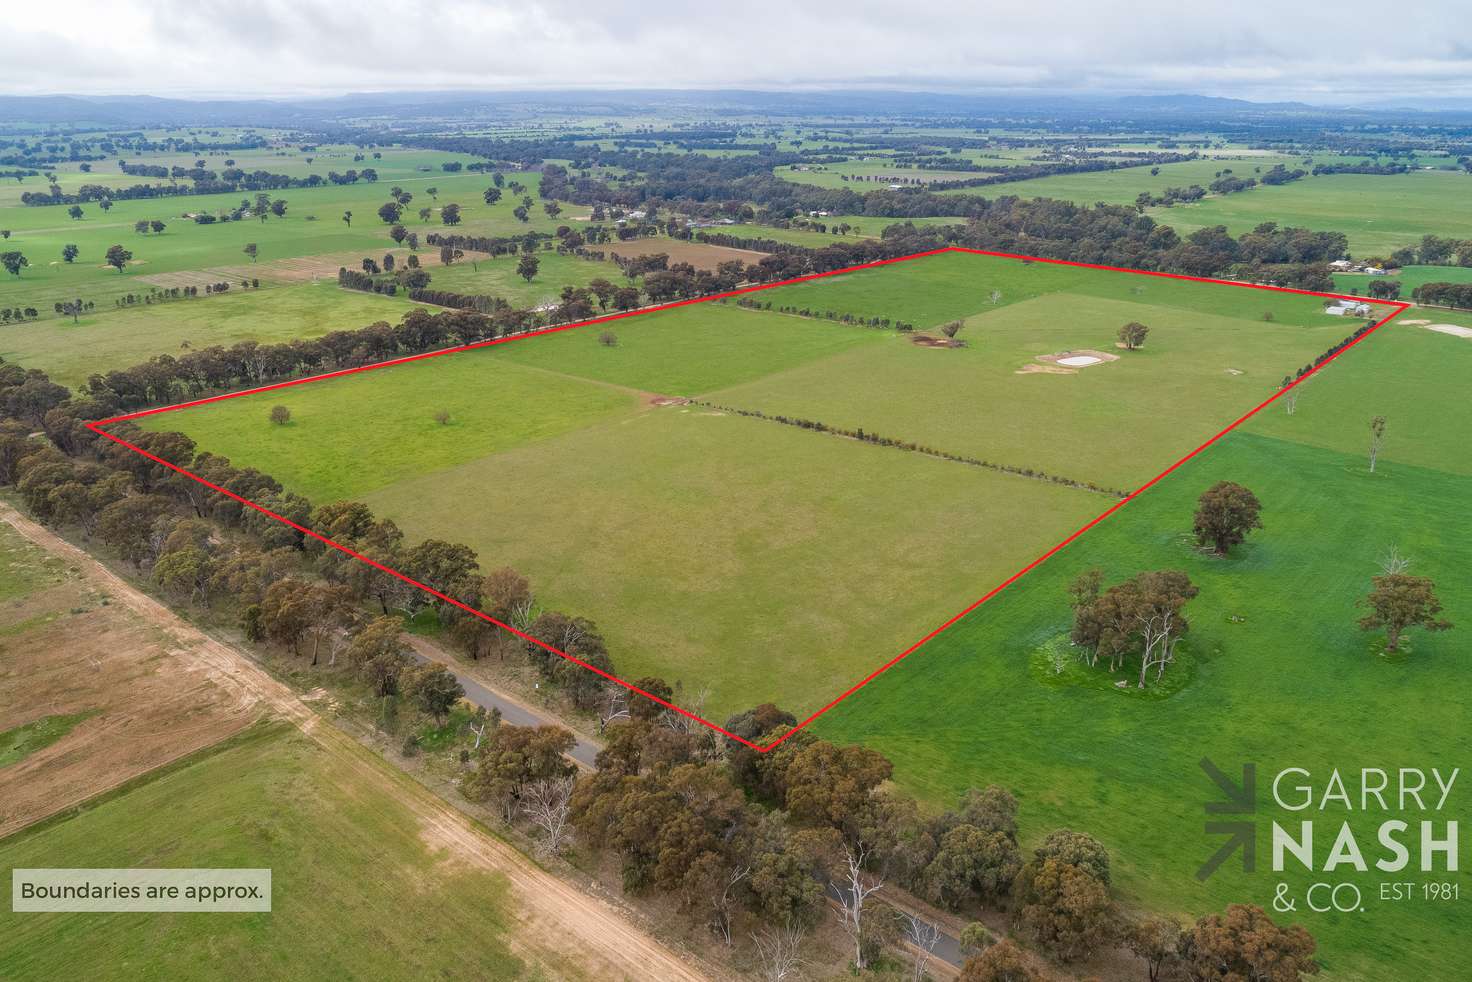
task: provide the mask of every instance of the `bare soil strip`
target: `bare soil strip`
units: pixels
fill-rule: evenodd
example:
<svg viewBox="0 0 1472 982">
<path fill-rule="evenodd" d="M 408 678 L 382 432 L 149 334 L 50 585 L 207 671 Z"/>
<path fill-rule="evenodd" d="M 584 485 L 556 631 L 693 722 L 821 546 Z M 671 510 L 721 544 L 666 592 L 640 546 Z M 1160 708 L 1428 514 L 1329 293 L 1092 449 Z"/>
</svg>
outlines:
<svg viewBox="0 0 1472 982">
<path fill-rule="evenodd" d="M 719 263 L 735 260 L 750 264 L 764 257 L 767 253 L 697 242 L 687 242 L 665 238 L 649 238 L 589 246 L 590 250 L 626 257 L 663 253 L 668 254 L 670 263 L 687 263 L 699 269 L 714 270 Z"/>
</svg>

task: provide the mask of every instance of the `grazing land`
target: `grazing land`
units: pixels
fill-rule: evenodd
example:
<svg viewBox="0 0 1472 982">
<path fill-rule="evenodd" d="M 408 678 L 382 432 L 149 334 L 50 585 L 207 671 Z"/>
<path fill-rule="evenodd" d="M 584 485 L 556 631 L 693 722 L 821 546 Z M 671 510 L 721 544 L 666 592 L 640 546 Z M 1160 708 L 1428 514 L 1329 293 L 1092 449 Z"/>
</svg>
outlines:
<svg viewBox="0 0 1472 982">
<path fill-rule="evenodd" d="M 1241 234 L 1268 220 L 1280 225 L 1345 232 L 1353 256 L 1385 256 L 1399 248 L 1417 245 L 1425 234 L 1445 235 L 1449 230 L 1467 228 L 1472 222 L 1472 176 L 1463 172 L 1444 170 L 1417 170 L 1397 175 L 1332 174 L 1306 178 L 1280 186 L 1261 186 L 1241 193 L 1210 197 L 1196 204 L 1153 210 L 1150 214 L 1184 235 L 1198 228 L 1225 225 L 1232 234 Z"/>
<path fill-rule="evenodd" d="M 359 497 L 416 537 L 468 541 L 489 564 L 509 564 L 533 577 L 547 606 L 585 611 L 604 629 L 625 677 L 659 673 L 693 699 L 703 688 L 714 716 L 769 698 L 809 711 L 1118 500 L 1104 489 L 1133 489 L 1269 394 L 1290 374 L 1352 330 L 1311 298 L 962 254 L 947 254 L 749 295 L 772 310 L 707 303 L 615 322 L 616 343 L 600 344 L 596 326 L 146 418 L 148 428 L 184 430 L 203 448 L 266 471 L 316 502 Z M 928 328 L 945 318 L 962 317 L 964 347 L 939 350 L 915 344 L 918 335 L 777 311 L 794 307 L 873 317 L 886 310 Z M 918 444 L 973 461 L 948 460 L 790 426 L 752 415 L 796 417 Z M 1132 319 L 1150 323 L 1153 334 L 1139 352 L 1115 348 L 1116 331 Z M 1077 370 L 1055 364 L 1059 352 L 1105 349 L 1097 365 Z M 285 426 L 268 421 L 273 404 L 292 412 Z M 784 666 L 779 691 L 771 689 L 776 657 Z"/>
<path fill-rule="evenodd" d="M 1411 652 L 1386 657 L 1371 635 L 1356 629 L 1356 605 L 1391 546 L 1412 559 L 1412 572 L 1451 584 L 1472 561 L 1467 539 L 1453 533 L 1472 504 L 1472 476 L 1458 447 L 1472 438 L 1460 394 L 1472 365 L 1472 342 L 1393 323 L 1307 384 L 1291 417 L 1279 405 L 1254 419 L 818 722 L 818 732 L 835 739 L 862 741 L 894 758 L 904 785 L 940 803 L 968 788 L 1002 780 L 1018 789 L 1028 837 L 1063 824 L 1093 829 L 1118 859 L 1115 882 L 1147 908 L 1184 911 L 1216 908 L 1231 900 L 1270 904 L 1269 875 L 1244 876 L 1230 861 L 1203 886 L 1191 876 L 1218 843 L 1201 835 L 1200 804 L 1215 792 L 1196 764 L 1204 754 L 1231 772 L 1244 760 L 1256 761 L 1261 775 L 1294 765 L 1322 774 L 1345 761 L 1415 760 L 1449 769 L 1470 752 L 1463 646 L 1452 634 L 1417 634 Z M 1102 568 L 1110 582 L 1144 569 L 1179 568 L 1201 587 L 1179 666 L 1190 681 L 1168 699 L 1142 697 L 1092 673 L 1054 677 L 1047 653 L 1070 629 L 1066 584 L 1091 566 Z M 1450 906 L 1408 907 L 1368 900 L 1377 929 L 1365 935 L 1355 915 L 1296 915 L 1316 937 L 1333 978 L 1381 979 L 1388 964 L 1404 976 L 1444 977 L 1460 915 Z M 1197 494 L 1223 478 L 1249 485 L 1264 503 L 1264 530 L 1228 559 L 1194 549 L 1188 535 Z M 1385 459 L 1371 475 L 1367 466 L 1368 418 L 1376 412 L 1390 418 Z M 1472 617 L 1468 595 L 1446 591 L 1447 619 L 1461 623 Z M 1414 388 L 1384 384 L 1387 377 L 1418 379 Z M 1370 894 L 1373 876 L 1348 874 Z M 1296 829 L 1295 815 L 1271 814 Z"/>
<path fill-rule="evenodd" d="M 338 289 L 334 272 L 333 281 L 164 302 L 120 310 L 96 311 L 82 315 L 75 324 L 71 319 L 51 319 L 9 326 L 0 333 L 0 358 L 46 371 L 55 381 L 80 388 L 90 375 L 140 363 L 160 354 L 179 354 L 217 344 L 226 347 L 245 340 L 266 342 L 318 337 L 335 330 L 360 328 L 378 321 L 396 322 L 415 305 L 404 299 Z"/>
</svg>

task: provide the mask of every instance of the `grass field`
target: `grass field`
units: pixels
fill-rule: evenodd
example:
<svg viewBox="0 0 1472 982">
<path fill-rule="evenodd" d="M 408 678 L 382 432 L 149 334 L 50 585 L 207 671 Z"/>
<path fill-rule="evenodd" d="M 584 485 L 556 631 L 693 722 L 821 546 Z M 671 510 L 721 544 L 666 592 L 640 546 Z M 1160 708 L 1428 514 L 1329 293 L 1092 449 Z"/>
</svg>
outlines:
<svg viewBox="0 0 1472 982">
<path fill-rule="evenodd" d="M 316 337 L 339 329 L 356 329 L 378 321 L 396 322 L 414 306 L 408 300 L 339 289 L 333 281 L 230 293 L 86 314 L 75 325 L 70 318 L 55 318 L 0 328 L 0 358 L 45 371 L 56 381 L 73 387 L 82 385 L 91 374 L 135 365 L 157 355 L 180 355 L 186 351 L 214 345 L 228 346 L 248 338 L 269 343 Z"/>
<path fill-rule="evenodd" d="M 1309 177 L 1285 185 L 1260 187 L 1241 193 L 1209 198 L 1197 204 L 1151 210 L 1150 215 L 1184 235 L 1198 228 L 1223 225 L 1236 236 L 1265 221 L 1317 230 L 1346 232 L 1352 256 L 1384 256 L 1398 248 L 1417 244 L 1425 234 L 1456 237 L 1472 223 L 1472 174 L 1434 169 L 1390 176 L 1344 174 Z"/>
<path fill-rule="evenodd" d="M 1366 295 L 1370 283 L 1378 279 L 1390 279 L 1402 283 L 1402 298 L 1410 301 L 1414 288 L 1430 282 L 1444 282 L 1463 283 L 1472 282 L 1472 267 L 1415 265 L 1403 268 L 1390 277 L 1373 277 L 1363 274 L 1335 274 L 1336 291 Z"/>
<path fill-rule="evenodd" d="M 899 783 L 941 805 L 967 788 L 998 782 L 1019 792 L 1024 837 L 1031 842 L 1059 824 L 1089 831 L 1105 841 L 1114 857 L 1115 882 L 1135 903 L 1194 915 L 1244 899 L 1270 908 L 1278 878 L 1300 892 L 1313 880 L 1352 880 L 1367 891 L 1364 914 L 1293 914 L 1318 937 L 1327 979 L 1444 978 L 1465 916 L 1457 903 L 1381 903 L 1373 885 L 1383 874 L 1270 874 L 1265 825 L 1259 829 L 1258 873 L 1244 875 L 1232 860 L 1203 885 L 1193 875 L 1221 842 L 1202 833 L 1202 803 L 1218 794 L 1196 765 L 1206 755 L 1234 775 L 1243 760 L 1258 763 L 1260 810 L 1267 802 L 1269 776 L 1288 766 L 1308 767 L 1321 788 L 1328 768 L 1458 766 L 1472 749 L 1464 722 L 1469 711 L 1465 633 L 1472 625 L 1472 602 L 1463 573 L 1472 562 L 1472 547 L 1459 530 L 1472 503 L 1472 481 L 1460 450 L 1472 436 L 1461 395 L 1472 364 L 1472 342 L 1394 325 L 1368 341 L 1309 385 L 1292 417 L 1277 409 L 1249 423 L 824 718 L 817 731 L 829 738 L 862 741 L 894 758 Z M 1183 690 L 1165 700 L 1141 699 L 1108 685 L 1058 685 L 1038 662 L 1070 626 L 1065 584 L 1094 565 L 1112 581 L 1146 569 L 1183 568 L 1201 588 L 1181 665 L 1188 678 Z M 1412 558 L 1412 572 L 1434 578 L 1455 631 L 1414 634 L 1408 654 L 1384 658 L 1373 637 L 1356 629 L 1356 603 L 1391 545 Z M 1220 478 L 1246 483 L 1263 500 L 1265 529 L 1226 561 L 1201 554 L 1187 542 L 1195 496 Z M 1385 457 L 1372 477 L 1365 461 L 1368 413 L 1385 412 L 1392 419 Z M 1348 817 L 1373 857 L 1374 830 L 1386 815 L 1355 816 L 1331 805 L 1318 827 L 1329 838 Z M 1466 795 L 1456 791 L 1447 815 L 1405 815 L 1406 820 L 1457 818 Z M 1260 813 L 1296 827 L 1297 816 L 1269 807 Z M 1404 880 L 1448 879 L 1412 872 Z M 1472 887 L 1465 872 L 1450 879 Z"/>
<path fill-rule="evenodd" d="M 638 405 L 636 395 L 507 363 L 486 350 L 410 363 L 373 372 L 232 400 L 227 412 L 210 412 L 207 406 L 145 419 L 155 429 L 182 429 L 195 438 L 201 449 L 212 449 L 238 461 L 268 462 L 274 477 L 318 503 L 351 498 L 399 480 L 439 470 L 561 434 Z M 274 405 L 286 405 L 292 416 L 286 425 L 271 424 L 269 414 Z M 437 422 L 435 413 L 448 412 L 448 423 Z"/>
<path fill-rule="evenodd" d="M 1053 198 L 1072 201 L 1085 205 L 1101 202 L 1113 204 L 1133 204 L 1141 192 L 1160 195 L 1168 187 L 1209 186 L 1220 172 L 1230 170 L 1237 177 L 1254 177 L 1259 167 L 1264 172 L 1279 162 L 1290 168 L 1300 165 L 1302 157 L 1273 156 L 1213 157 L 1158 166 L 1158 173 L 1152 175 L 1152 165 L 1142 165 L 1114 170 L 1052 176 L 941 192 L 951 194 L 975 194 L 990 198 L 1012 195 L 1030 198 Z"/>
<path fill-rule="evenodd" d="M 13 980 L 98 977 L 225 979 L 332 979 L 379 976 L 389 962 L 401 976 L 524 978 L 530 968 L 508 950 L 512 916 L 504 877 L 447 862 L 411 812 L 393 798 L 355 784 L 316 746 L 283 726 L 260 725 L 181 764 L 151 774 L 62 821 L 52 821 L 0 842 L 0 867 L 267 867 L 273 870 L 273 912 L 251 914 L 14 914 L 0 911 L 0 977 Z"/>
<path fill-rule="evenodd" d="M 950 254 L 752 295 L 780 306 L 819 299 L 827 310 L 899 310 L 921 323 L 967 315 L 966 349 L 924 350 L 899 333 L 722 304 L 704 304 L 612 322 L 617 344 L 600 344 L 597 328 L 575 329 L 460 354 L 147 418 L 147 427 L 185 430 L 204 448 L 264 470 L 317 502 L 359 496 L 415 537 L 444 537 L 475 546 L 486 567 L 508 563 L 529 574 L 545 603 L 592 617 L 609 636 L 615 663 L 625 675 L 663 674 L 690 698 L 708 683 L 715 716 L 769 698 L 810 710 L 1113 503 L 1107 495 L 689 406 L 654 405 L 648 396 L 706 397 L 718 405 L 820 419 L 1013 466 L 1122 489 L 1137 486 L 1272 391 L 1280 379 L 1345 335 L 1345 321 L 1321 315 L 1317 300 L 1223 287 L 1105 273 L 977 256 Z M 1157 331 L 1145 349 L 1074 374 L 1018 374 L 1040 355 L 1086 347 L 1111 350 L 1117 325 L 1138 317 Z M 267 411 L 277 403 L 292 410 L 290 425 L 270 425 Z M 783 678 L 774 693 L 772 670 L 779 651 Z"/>
<path fill-rule="evenodd" d="M 603 278 L 619 286 L 627 284 L 622 270 L 611 262 L 597 262 L 549 251 L 538 252 L 539 270 L 530 282 L 515 272 L 519 257 L 507 256 L 489 258 L 482 254 L 468 253 L 465 258 L 448 267 L 439 264 L 430 251 L 420 258 L 432 278 L 432 288 L 468 294 L 484 294 L 501 297 L 516 306 L 531 307 L 558 302 L 563 286 L 585 287 L 594 279 Z"/>
</svg>

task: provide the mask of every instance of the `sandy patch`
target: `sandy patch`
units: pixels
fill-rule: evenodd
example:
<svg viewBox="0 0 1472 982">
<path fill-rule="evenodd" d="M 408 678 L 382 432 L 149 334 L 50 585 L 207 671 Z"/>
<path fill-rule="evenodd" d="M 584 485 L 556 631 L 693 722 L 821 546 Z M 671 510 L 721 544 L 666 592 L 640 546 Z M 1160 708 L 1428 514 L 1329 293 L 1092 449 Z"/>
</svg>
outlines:
<svg viewBox="0 0 1472 982">
<path fill-rule="evenodd" d="M 1400 324 L 1407 325 L 1427 325 L 1431 323 L 1431 321 L 1424 319 L 1405 319 L 1399 321 Z"/>
<path fill-rule="evenodd" d="M 1422 326 L 1429 330 L 1462 338 L 1472 338 L 1472 328 L 1456 325 L 1448 324 L 1426 323 Z"/>
<path fill-rule="evenodd" d="M 1052 364 L 1046 364 L 1028 363 L 1017 370 L 1014 374 L 1043 374 L 1072 375 L 1077 374 L 1077 370 L 1062 367 Z"/>
<path fill-rule="evenodd" d="M 687 398 L 680 397 L 660 396 L 652 396 L 647 399 L 649 405 L 654 406 L 681 406 L 689 404 L 691 400 Z"/>
</svg>

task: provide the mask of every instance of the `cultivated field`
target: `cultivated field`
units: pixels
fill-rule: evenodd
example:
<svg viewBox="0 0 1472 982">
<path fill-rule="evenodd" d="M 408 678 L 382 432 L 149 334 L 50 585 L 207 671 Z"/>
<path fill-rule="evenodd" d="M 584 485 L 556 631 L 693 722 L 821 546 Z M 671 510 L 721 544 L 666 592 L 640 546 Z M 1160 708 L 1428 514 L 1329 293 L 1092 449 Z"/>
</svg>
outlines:
<svg viewBox="0 0 1472 982">
<path fill-rule="evenodd" d="M 417 537 L 445 537 L 473 545 L 487 565 L 509 563 L 530 575 L 544 604 L 592 617 L 609 637 L 615 663 L 626 677 L 662 674 L 691 699 L 708 688 L 707 712 L 715 717 L 764 699 L 811 710 L 1117 500 L 1108 490 L 1134 488 L 1273 391 L 1281 380 L 1359 325 L 1323 315 L 1316 299 L 954 253 L 751 295 L 765 305 L 903 318 L 926 330 L 951 317 L 964 318 L 963 348 L 921 347 L 910 334 L 727 304 L 708 304 L 618 321 L 609 346 L 590 327 L 146 419 L 151 428 L 185 430 L 204 448 L 261 468 L 317 502 L 358 496 Z M 792 427 L 751 414 L 795 416 L 923 445 L 969 463 Z M 1115 331 L 1130 319 L 1151 325 L 1151 338 L 1139 352 L 1115 348 Z M 1078 369 L 1058 360 L 1078 351 L 1098 352 L 1097 363 Z M 272 426 L 267 413 L 277 403 L 292 410 L 288 426 Z"/>
<path fill-rule="evenodd" d="M 77 574 L 76 569 L 22 540 L 7 521 L 28 522 L 0 503 L 0 656 L 0 838 L 44 817 L 61 812 L 138 775 L 235 733 L 257 716 L 251 705 L 220 680 L 216 668 L 195 646 L 172 636 L 150 613 L 119 602 L 120 596 Z"/>
<path fill-rule="evenodd" d="M 688 263 L 699 269 L 714 269 L 723 262 L 738 261 L 744 264 L 751 264 L 760 261 L 766 253 L 743 249 L 738 249 L 696 242 L 686 242 L 660 238 L 656 239 L 645 238 L 611 243 L 593 247 L 612 255 L 628 257 L 662 253 L 669 255 L 669 263 Z"/>
</svg>

